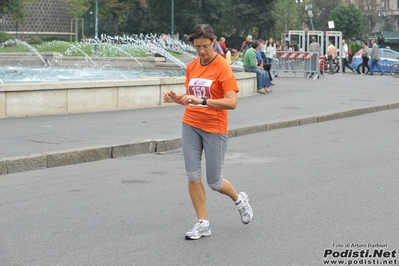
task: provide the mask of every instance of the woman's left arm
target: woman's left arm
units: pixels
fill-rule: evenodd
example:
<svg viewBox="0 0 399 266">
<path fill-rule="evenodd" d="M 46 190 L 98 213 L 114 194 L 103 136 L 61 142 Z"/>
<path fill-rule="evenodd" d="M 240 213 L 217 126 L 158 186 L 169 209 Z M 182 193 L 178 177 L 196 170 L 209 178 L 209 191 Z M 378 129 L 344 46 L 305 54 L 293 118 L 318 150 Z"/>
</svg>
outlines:
<svg viewBox="0 0 399 266">
<path fill-rule="evenodd" d="M 210 108 L 211 107 L 218 109 L 224 109 L 233 110 L 236 108 L 237 104 L 237 95 L 236 91 L 227 91 L 225 94 L 225 98 L 217 99 L 207 99 L 207 104 Z"/>
</svg>

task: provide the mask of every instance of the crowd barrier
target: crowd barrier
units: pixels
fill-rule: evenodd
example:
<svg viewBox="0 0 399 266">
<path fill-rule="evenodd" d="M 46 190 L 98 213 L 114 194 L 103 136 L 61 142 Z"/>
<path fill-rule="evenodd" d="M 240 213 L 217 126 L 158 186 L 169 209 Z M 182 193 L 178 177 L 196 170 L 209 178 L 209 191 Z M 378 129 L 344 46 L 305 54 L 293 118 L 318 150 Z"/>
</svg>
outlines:
<svg viewBox="0 0 399 266">
<path fill-rule="evenodd" d="M 292 52 L 282 51 L 276 53 L 276 58 L 273 59 L 271 70 L 272 75 L 276 75 L 279 76 L 280 72 L 291 73 L 295 74 L 296 77 L 299 74 L 303 74 L 303 77 L 317 79 L 322 77 L 324 78 L 323 74 L 320 70 L 320 56 L 318 53 L 302 52 Z"/>
</svg>

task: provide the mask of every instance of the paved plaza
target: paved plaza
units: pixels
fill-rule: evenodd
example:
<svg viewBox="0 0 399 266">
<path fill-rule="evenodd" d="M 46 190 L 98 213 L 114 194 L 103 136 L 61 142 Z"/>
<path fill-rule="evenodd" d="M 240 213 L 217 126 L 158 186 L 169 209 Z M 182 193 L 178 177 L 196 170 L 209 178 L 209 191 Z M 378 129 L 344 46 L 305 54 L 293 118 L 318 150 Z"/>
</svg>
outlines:
<svg viewBox="0 0 399 266">
<path fill-rule="evenodd" d="M 172 104 L 166 107 L 107 112 L 46 116 L 10 118 L 0 119 L 0 158 L 11 158 L 26 159 L 33 155 L 48 153 L 64 152 L 68 155 L 68 150 L 77 149 L 88 151 L 87 156 L 93 156 L 93 160 L 99 159 L 89 152 L 99 147 L 122 147 L 148 141 L 162 141 L 166 142 L 164 149 L 175 148 L 181 134 L 181 120 L 184 110 L 180 105 Z M 315 80 L 289 76 L 282 76 L 274 80 L 273 92 L 266 95 L 255 95 L 239 99 L 237 109 L 229 112 L 231 136 L 240 135 L 283 127 L 317 122 L 382 110 L 399 108 L 398 80 L 388 76 L 363 76 L 351 74 L 341 75 L 335 75 L 325 75 L 325 79 Z M 23 166 L 17 165 L 15 171 L 24 171 Z M 65 164 L 77 163 L 73 160 Z M 172 145 L 167 145 L 170 140 Z"/>
<path fill-rule="evenodd" d="M 0 265 L 255 265 L 298 266 L 333 265 L 331 260 L 339 260 L 348 265 L 359 265 L 361 260 L 369 265 L 397 265 L 398 235 L 397 217 L 399 157 L 397 146 L 399 142 L 399 103 L 398 80 L 388 76 L 367 77 L 349 74 L 326 76 L 323 81 L 289 77 L 275 78 L 274 93 L 240 98 L 237 109 L 230 112 L 230 129 L 240 136 L 230 138 L 225 167 L 225 175 L 238 189 L 248 193 L 254 212 L 254 219 L 247 227 L 241 223 L 238 212 L 231 201 L 206 187 L 212 236 L 195 241 L 184 240 L 184 233 L 194 225 L 195 216 L 188 194 L 181 148 L 159 153 L 150 153 L 51 168 L 0 175 Z M 104 145 L 112 146 L 149 140 L 179 139 L 183 109 L 181 105 L 148 109 L 59 116 L 10 118 L 0 120 L 0 158 L 26 157 L 33 154 Z M 56 144 L 31 141 L 57 138 L 80 140 Z"/>
</svg>

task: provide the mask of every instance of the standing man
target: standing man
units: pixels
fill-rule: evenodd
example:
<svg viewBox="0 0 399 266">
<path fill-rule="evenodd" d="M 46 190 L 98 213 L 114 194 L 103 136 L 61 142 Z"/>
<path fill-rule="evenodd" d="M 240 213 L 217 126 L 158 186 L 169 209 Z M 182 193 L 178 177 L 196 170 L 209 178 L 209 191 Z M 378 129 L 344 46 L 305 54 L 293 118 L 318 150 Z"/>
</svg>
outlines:
<svg viewBox="0 0 399 266">
<path fill-rule="evenodd" d="M 381 68 L 379 65 L 380 55 L 379 49 L 377 45 L 375 40 L 372 40 L 372 46 L 371 57 L 370 70 L 370 74 L 368 75 L 373 75 L 374 69 L 374 67 L 378 69 L 381 73 L 381 75 L 382 77 L 385 73 Z"/>
<path fill-rule="evenodd" d="M 337 55 L 336 47 L 333 44 L 331 40 L 329 40 L 329 44 L 328 47 L 327 52 L 329 67 L 329 72 L 330 74 L 334 74 L 334 72 L 333 63 L 334 59 Z"/>
<path fill-rule="evenodd" d="M 346 43 L 345 39 L 343 39 L 342 42 L 342 74 L 345 74 L 345 69 L 346 65 L 354 74 L 355 72 L 355 71 L 348 63 L 349 56 L 348 53 L 348 47 Z"/>
<path fill-rule="evenodd" d="M 319 43 L 317 42 L 315 37 L 312 37 L 311 39 L 311 43 L 309 46 L 309 52 L 314 53 L 318 53 L 320 57 L 321 53 L 321 47 Z M 317 58 L 315 57 L 313 57 L 309 60 L 311 60 L 311 69 L 312 71 L 309 77 L 312 77 L 313 75 L 317 75 L 316 70 Z"/>
</svg>

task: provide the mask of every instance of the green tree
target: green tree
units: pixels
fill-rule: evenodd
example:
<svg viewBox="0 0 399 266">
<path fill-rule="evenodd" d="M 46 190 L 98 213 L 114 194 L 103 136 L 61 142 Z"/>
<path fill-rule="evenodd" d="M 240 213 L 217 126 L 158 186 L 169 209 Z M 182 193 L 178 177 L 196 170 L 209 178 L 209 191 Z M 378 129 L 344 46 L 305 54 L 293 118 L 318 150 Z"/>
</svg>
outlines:
<svg viewBox="0 0 399 266">
<path fill-rule="evenodd" d="M 205 1 L 193 0 L 174 0 L 174 33 L 178 32 L 181 39 L 186 34 L 190 33 L 194 25 L 201 23 L 210 23 L 210 21 L 216 19 L 213 13 L 204 17 L 204 8 L 208 7 L 216 0 L 210 0 L 205 6 Z M 147 0 L 148 6 L 148 15 L 144 21 L 146 30 L 147 32 L 164 33 L 171 33 L 171 7 L 172 9 L 171 1 Z"/>
<path fill-rule="evenodd" d="M 99 20 L 99 31 L 103 33 L 109 32 L 107 29 L 111 28 L 109 31 L 111 35 L 115 36 L 119 34 L 119 28 L 121 25 L 126 26 L 126 23 L 131 13 L 136 7 L 138 5 L 145 9 L 147 6 L 147 0 L 99 0 L 99 18 L 101 18 L 102 24 Z M 95 0 L 68 0 L 68 1 L 81 3 L 79 7 L 77 7 L 76 14 L 78 14 L 86 8 L 86 14 L 88 9 L 94 10 Z M 72 13 L 75 9 L 71 9 Z"/>
<path fill-rule="evenodd" d="M 273 16 L 276 20 L 276 24 L 280 23 L 283 27 L 279 27 L 279 32 L 281 32 L 289 30 L 294 29 L 295 25 L 294 22 L 294 18 L 297 17 L 297 14 L 295 1 L 291 0 L 281 0 L 279 1 L 275 1 L 273 7 Z"/>
<path fill-rule="evenodd" d="M 347 38 L 358 36 L 362 35 L 365 31 L 366 19 L 364 15 L 353 5 L 347 6 L 339 6 L 333 9 L 329 16 L 329 20 L 334 21 L 335 26 L 335 30 L 342 31 L 343 35 Z"/>
<path fill-rule="evenodd" d="M 342 4 L 342 0 L 317 0 L 317 2 L 316 3 L 312 2 L 313 6 L 313 11 L 314 15 L 313 20 L 313 24 L 315 29 L 324 31 L 329 30 L 328 26 L 329 16 L 332 11 L 335 7 L 339 6 Z"/>
<path fill-rule="evenodd" d="M 0 15 L 3 14 L 10 14 L 15 21 L 24 22 L 25 22 L 26 16 L 26 7 L 28 0 L 1 0 L 0 3 Z"/>
<path fill-rule="evenodd" d="M 124 21 L 121 20 L 126 16 L 122 15 L 130 11 L 131 7 L 132 1 L 126 0 L 101 0 L 100 3 L 101 3 L 100 12 L 103 15 L 110 15 L 111 17 L 112 23 L 112 27 L 111 34 L 114 36 L 118 35 L 119 29 L 119 24 Z"/>
<path fill-rule="evenodd" d="M 66 0 L 67 11 L 69 16 L 73 18 L 77 18 L 81 16 L 89 9 L 92 4 L 93 1 L 89 0 Z"/>
</svg>

